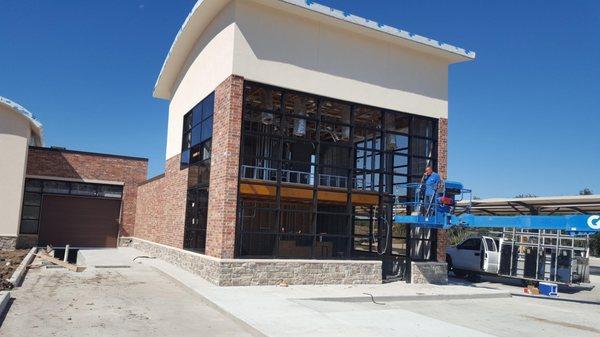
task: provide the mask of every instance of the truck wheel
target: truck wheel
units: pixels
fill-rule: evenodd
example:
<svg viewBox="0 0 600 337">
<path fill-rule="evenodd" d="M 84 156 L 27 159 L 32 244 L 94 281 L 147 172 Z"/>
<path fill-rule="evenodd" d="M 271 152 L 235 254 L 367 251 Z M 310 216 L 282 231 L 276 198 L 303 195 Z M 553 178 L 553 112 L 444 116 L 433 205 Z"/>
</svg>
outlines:
<svg viewBox="0 0 600 337">
<path fill-rule="evenodd" d="M 453 269 L 452 260 L 450 256 L 448 255 L 446 255 L 447 270 L 448 274 Z"/>
<path fill-rule="evenodd" d="M 458 269 L 453 269 L 453 272 L 455 276 L 460 278 L 464 278 L 467 274 L 465 271 Z"/>
</svg>

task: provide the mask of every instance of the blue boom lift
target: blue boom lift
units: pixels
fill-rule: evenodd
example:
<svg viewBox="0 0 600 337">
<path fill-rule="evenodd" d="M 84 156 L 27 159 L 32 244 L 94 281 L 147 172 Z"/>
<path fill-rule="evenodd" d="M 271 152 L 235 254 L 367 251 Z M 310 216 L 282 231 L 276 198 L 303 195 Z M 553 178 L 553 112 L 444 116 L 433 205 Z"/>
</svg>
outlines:
<svg viewBox="0 0 600 337">
<path fill-rule="evenodd" d="M 438 190 L 437 194 L 427 201 L 422 198 L 423 193 L 422 184 L 412 183 L 405 186 L 414 197 L 407 202 L 400 203 L 402 209 L 406 215 L 394 215 L 394 221 L 403 224 L 409 224 L 419 227 L 437 229 L 448 229 L 454 227 L 475 228 L 498 228 L 509 227 L 519 229 L 544 230 L 559 230 L 574 235 L 586 235 L 600 232 L 600 215 L 529 215 L 507 216 L 486 216 L 469 214 L 471 199 L 471 190 L 465 189 L 462 184 L 458 182 L 446 181 Z M 467 211 L 459 216 L 455 214 L 456 204 L 462 201 Z"/>
<path fill-rule="evenodd" d="M 589 235 L 600 232 L 600 214 L 566 215 L 479 215 L 471 214 L 471 192 L 458 182 L 446 181 L 442 182 L 433 196 L 425 196 L 423 184 L 413 183 L 404 185 L 411 197 L 406 202 L 398 202 L 394 208 L 394 222 L 401 224 L 409 224 L 415 227 L 434 229 L 449 229 L 455 227 L 470 229 L 484 229 L 488 234 L 500 229 L 501 238 L 484 237 L 481 246 L 481 254 L 478 250 L 467 255 L 460 253 L 462 244 L 451 248 L 447 255 L 447 262 L 457 275 L 473 272 L 493 274 L 535 282 L 544 281 L 567 284 L 589 282 Z M 481 265 L 471 255 L 481 256 Z"/>
</svg>

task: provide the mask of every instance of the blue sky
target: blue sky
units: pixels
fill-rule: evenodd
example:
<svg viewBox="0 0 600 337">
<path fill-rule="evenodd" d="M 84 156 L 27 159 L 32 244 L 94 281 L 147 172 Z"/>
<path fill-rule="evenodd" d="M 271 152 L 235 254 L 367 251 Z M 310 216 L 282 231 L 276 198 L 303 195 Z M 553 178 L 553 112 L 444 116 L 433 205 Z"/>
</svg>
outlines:
<svg viewBox="0 0 600 337">
<path fill-rule="evenodd" d="M 320 3 L 477 52 L 476 61 L 451 66 L 449 84 L 450 133 L 449 138 L 449 178 L 463 182 L 480 197 L 508 197 L 523 193 L 542 195 L 560 195 L 575 194 L 586 186 L 600 194 L 600 1 L 400 1 L 396 0 L 360 1 L 321 0 Z M 104 0 L 98 1 L 63 0 L 59 1 L 0 0 L 0 94 L 26 106 L 44 125 L 47 145 L 63 146 L 72 149 L 149 157 L 151 177 L 163 171 L 167 121 L 167 102 L 152 97 L 152 89 L 165 56 L 178 30 L 195 1 Z"/>
</svg>

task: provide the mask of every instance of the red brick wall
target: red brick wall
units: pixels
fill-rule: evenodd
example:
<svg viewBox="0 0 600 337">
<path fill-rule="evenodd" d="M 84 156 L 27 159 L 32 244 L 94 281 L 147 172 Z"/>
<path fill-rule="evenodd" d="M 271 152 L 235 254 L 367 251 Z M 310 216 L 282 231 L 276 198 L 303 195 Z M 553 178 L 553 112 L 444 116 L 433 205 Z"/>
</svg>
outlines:
<svg viewBox="0 0 600 337">
<path fill-rule="evenodd" d="M 236 214 L 237 201 L 240 147 L 241 135 L 243 88 L 243 77 L 232 75 L 217 87 L 215 93 L 215 103 L 212 146 L 209 197 L 207 227 L 206 255 L 222 258 L 234 258 L 235 242 Z"/>
<path fill-rule="evenodd" d="M 178 248 L 183 248 L 186 202 L 187 197 L 188 169 L 180 170 L 180 155 L 177 155 L 167 160 L 165 169 L 165 173 L 163 177 L 150 181 L 139 186 L 138 190 L 137 209 L 135 231 L 133 236 L 150 241 L 167 245 Z"/>
<path fill-rule="evenodd" d="M 447 179 L 447 161 L 448 119 L 440 118 L 438 124 L 438 172 L 443 179 Z M 437 260 L 440 262 L 445 262 L 446 253 L 447 235 L 446 230 L 437 230 Z"/>
<path fill-rule="evenodd" d="M 133 234 L 134 230 L 136 211 L 137 185 L 146 180 L 147 174 L 147 159 L 140 159 L 106 155 L 46 148 L 29 147 L 26 175 L 44 176 L 62 178 L 101 180 L 120 182 L 124 183 L 122 211 L 122 221 L 120 231 L 120 236 L 128 236 Z"/>
</svg>

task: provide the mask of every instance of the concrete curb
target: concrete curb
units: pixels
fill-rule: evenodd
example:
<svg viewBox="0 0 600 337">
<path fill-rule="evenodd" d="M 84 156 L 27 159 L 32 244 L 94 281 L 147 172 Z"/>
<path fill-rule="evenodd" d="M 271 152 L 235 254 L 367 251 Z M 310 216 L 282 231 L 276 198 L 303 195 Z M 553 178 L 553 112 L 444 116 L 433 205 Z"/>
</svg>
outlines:
<svg viewBox="0 0 600 337">
<path fill-rule="evenodd" d="M 556 301 L 568 302 L 582 304 L 600 305 L 600 301 L 594 301 L 575 299 L 568 298 L 554 297 L 539 295 L 531 295 L 519 293 L 511 293 L 512 296 L 519 297 L 529 298 L 541 300 Z"/>
<path fill-rule="evenodd" d="M 9 291 L 0 291 L 0 317 L 3 317 L 5 314 L 8 308 L 8 305 L 10 301 L 11 296 Z"/>
<path fill-rule="evenodd" d="M 154 266 L 150 266 L 150 267 L 169 279 L 181 286 L 191 293 L 197 295 L 201 300 L 204 303 L 211 308 L 217 311 L 232 320 L 253 336 L 260 337 L 266 337 L 267 335 L 263 333 L 254 327 L 243 320 L 239 318 L 209 299 L 198 292 L 191 288 L 181 281 L 158 268 Z"/>
<path fill-rule="evenodd" d="M 483 294 L 468 294 L 424 295 L 389 296 L 375 296 L 371 297 L 370 295 L 349 297 L 332 297 L 310 298 L 300 298 L 294 299 L 301 301 L 317 301 L 340 302 L 351 302 L 355 303 L 366 302 L 386 302 L 409 301 L 434 301 L 457 300 L 480 299 L 509 298 L 511 297 L 511 293 L 507 292 L 497 292 L 499 293 Z"/>
<path fill-rule="evenodd" d="M 27 267 L 33 260 L 37 251 L 37 247 L 33 247 L 22 261 L 19 266 L 14 272 L 8 281 L 15 287 L 20 286 L 25 274 L 27 270 Z"/>
</svg>

